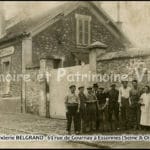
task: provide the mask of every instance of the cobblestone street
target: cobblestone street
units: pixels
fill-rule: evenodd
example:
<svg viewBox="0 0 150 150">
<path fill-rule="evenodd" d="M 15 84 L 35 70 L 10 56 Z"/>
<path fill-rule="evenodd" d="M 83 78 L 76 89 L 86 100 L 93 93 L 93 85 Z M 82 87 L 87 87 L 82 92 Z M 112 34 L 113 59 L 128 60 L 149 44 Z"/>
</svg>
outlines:
<svg viewBox="0 0 150 150">
<path fill-rule="evenodd" d="M 65 120 L 54 119 L 50 119 L 44 118 L 37 116 L 29 114 L 16 114 L 6 113 L 4 114 L 0 114 L 0 121 L 1 119 L 0 126 L 0 133 L 3 134 L 20 134 L 18 133 L 25 134 L 31 134 L 29 133 L 38 134 L 65 134 L 64 127 L 65 129 Z"/>
<path fill-rule="evenodd" d="M 65 134 L 64 130 L 65 124 L 65 120 L 61 120 L 51 119 L 44 118 L 28 114 L 16 114 L 7 113 L 3 114 L 0 114 L 0 121 L 1 119 L 0 126 L 0 134 L 12 135 L 21 134 L 45 134 Z M 43 148 L 54 148 L 52 147 L 59 148 L 97 148 L 93 146 L 89 146 L 81 143 L 65 142 L 44 142 L 46 141 L 38 142 L 27 142 L 21 141 L 13 143 L 15 142 L 13 141 L 1 141 L 0 149 L 1 148 L 20 148 L 24 147 L 29 148 L 36 148 L 34 147 Z"/>
<path fill-rule="evenodd" d="M 45 135 L 52 134 L 66 134 L 65 130 L 66 120 L 52 119 L 45 118 L 29 114 L 21 114 L 5 113 L 1 113 L 0 116 L 0 134 L 12 135 L 21 134 L 47 134 Z M 102 148 L 108 147 L 115 148 L 131 148 L 136 146 L 138 148 L 143 147 L 147 148 L 150 147 L 150 143 L 148 142 L 99 142 L 101 141 L 84 143 L 56 142 L 45 142 L 41 141 L 43 142 L 37 143 L 35 142 L 36 147 L 45 147 L 70 148 L 74 148 L 74 147 L 78 148 L 82 147 L 83 148 L 91 148 L 95 147 Z M 15 147 L 16 146 L 20 148 L 25 145 L 27 147 L 34 147 L 34 143 L 32 146 L 31 142 L 21 142 L 23 141 L 15 143 Z M 5 148 L 9 145 L 11 147 L 13 147 L 13 142 L 2 141 L 1 143 L 1 147 Z M 122 132 L 110 133 L 111 132 L 107 133 L 102 133 L 104 134 L 111 135 L 122 134 Z M 124 134 L 138 134 L 136 131 L 129 131 Z M 139 134 L 144 134 L 147 132 L 141 130 Z M 99 133 L 93 133 L 96 134 L 101 134 Z"/>
</svg>

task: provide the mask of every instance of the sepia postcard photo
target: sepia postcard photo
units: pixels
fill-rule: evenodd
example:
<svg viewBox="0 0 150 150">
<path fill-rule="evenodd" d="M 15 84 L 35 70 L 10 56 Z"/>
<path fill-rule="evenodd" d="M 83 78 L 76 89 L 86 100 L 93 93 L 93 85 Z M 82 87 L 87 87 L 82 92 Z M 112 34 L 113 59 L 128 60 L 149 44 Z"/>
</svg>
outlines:
<svg viewBox="0 0 150 150">
<path fill-rule="evenodd" d="M 49 148 L 95 149 L 136 148 L 141 149 L 150 147 L 150 2 L 146 1 L 0 1 L 0 121 L 0 148 Z"/>
</svg>

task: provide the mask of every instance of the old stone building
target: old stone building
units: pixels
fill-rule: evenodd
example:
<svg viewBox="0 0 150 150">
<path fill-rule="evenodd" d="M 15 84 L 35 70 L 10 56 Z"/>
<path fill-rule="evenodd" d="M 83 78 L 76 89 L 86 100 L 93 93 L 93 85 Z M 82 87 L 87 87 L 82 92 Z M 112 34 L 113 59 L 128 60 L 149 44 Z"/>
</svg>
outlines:
<svg viewBox="0 0 150 150">
<path fill-rule="evenodd" d="M 30 17 L 30 16 L 23 18 L 19 19 L 16 17 L 6 21 L 3 16 L 3 12 L 1 12 L 0 21 L 0 33 L 1 37 L 0 42 L 0 70 L 1 74 L 20 74 L 28 72 L 29 69 L 39 69 L 40 65 L 40 59 L 47 57 L 53 57 L 53 68 L 76 66 L 74 65 L 89 64 L 89 52 L 87 49 L 88 46 L 94 42 L 99 41 L 107 45 L 106 52 L 121 51 L 133 46 L 129 40 L 122 31 L 120 27 L 112 20 L 102 8 L 95 3 L 91 2 L 67 2 L 58 7 L 38 16 Z M 17 107 L 24 105 L 26 100 L 25 93 L 25 85 L 22 80 L 16 81 L 11 80 L 10 82 L 2 82 L 0 85 L 1 97 L 11 97 L 15 99 L 18 98 L 15 104 L 21 104 Z"/>
</svg>

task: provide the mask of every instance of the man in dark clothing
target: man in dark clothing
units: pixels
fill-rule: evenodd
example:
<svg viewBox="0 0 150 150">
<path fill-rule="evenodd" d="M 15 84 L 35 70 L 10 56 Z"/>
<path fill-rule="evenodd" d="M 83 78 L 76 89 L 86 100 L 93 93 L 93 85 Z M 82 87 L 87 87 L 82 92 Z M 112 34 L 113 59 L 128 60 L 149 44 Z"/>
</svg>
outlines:
<svg viewBox="0 0 150 150">
<path fill-rule="evenodd" d="M 118 100 L 119 92 L 116 88 L 116 86 L 117 85 L 113 84 L 112 83 L 111 88 L 108 92 L 107 94 L 108 102 L 108 119 L 111 131 L 112 129 L 113 131 L 113 115 L 115 119 L 114 118 L 115 122 L 115 129 L 119 128 L 118 127 L 119 119 L 119 105 Z"/>
<path fill-rule="evenodd" d="M 94 84 L 93 85 L 93 92 L 95 95 L 95 97 L 98 93 L 98 84 L 96 83 Z"/>
<path fill-rule="evenodd" d="M 78 122 L 80 131 L 82 130 L 83 133 L 86 132 L 86 116 L 87 118 L 86 113 L 86 103 L 87 99 L 84 93 L 84 87 L 82 86 L 78 88 L 79 92 L 78 97 L 79 97 L 80 105 L 80 113 L 79 111 L 80 117 L 79 115 L 80 119 L 79 117 L 79 124 Z"/>
<path fill-rule="evenodd" d="M 130 110 L 131 118 L 130 123 L 132 128 L 135 130 L 140 128 L 140 105 L 139 103 L 141 92 L 138 86 L 137 80 L 133 80 L 132 83 L 132 87 L 130 91 L 130 103 L 131 101 Z"/>
<path fill-rule="evenodd" d="M 93 92 L 97 99 L 98 100 L 99 91 L 98 86 L 98 84 L 96 83 L 94 84 L 93 85 Z M 99 128 L 99 117 L 100 113 L 99 115 L 98 105 L 97 104 L 96 113 L 96 130 L 100 129 Z"/>
<path fill-rule="evenodd" d="M 99 130 L 99 127 L 103 132 L 105 127 L 104 126 L 107 122 L 107 112 L 106 97 L 106 93 L 104 93 L 104 88 L 102 87 L 100 87 L 97 94 L 98 106 L 99 111 L 98 109 L 98 114 L 97 119 L 98 117 L 97 122 L 97 130 Z"/>
</svg>

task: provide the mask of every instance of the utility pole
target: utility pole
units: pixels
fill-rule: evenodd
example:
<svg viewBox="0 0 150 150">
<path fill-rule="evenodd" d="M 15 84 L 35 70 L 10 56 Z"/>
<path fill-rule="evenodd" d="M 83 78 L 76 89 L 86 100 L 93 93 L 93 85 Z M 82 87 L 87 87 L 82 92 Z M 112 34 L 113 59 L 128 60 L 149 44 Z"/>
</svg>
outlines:
<svg viewBox="0 0 150 150">
<path fill-rule="evenodd" d="M 117 21 L 116 22 L 119 28 L 122 29 L 122 22 L 120 16 L 120 1 L 117 1 Z"/>
<path fill-rule="evenodd" d="M 117 22 L 120 22 L 120 1 L 117 1 Z"/>
</svg>

